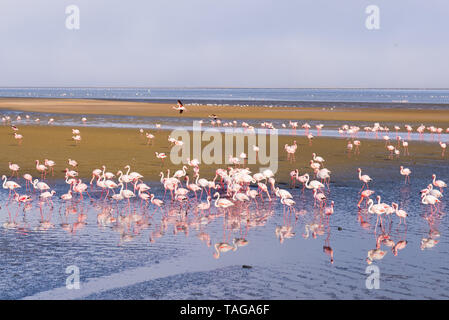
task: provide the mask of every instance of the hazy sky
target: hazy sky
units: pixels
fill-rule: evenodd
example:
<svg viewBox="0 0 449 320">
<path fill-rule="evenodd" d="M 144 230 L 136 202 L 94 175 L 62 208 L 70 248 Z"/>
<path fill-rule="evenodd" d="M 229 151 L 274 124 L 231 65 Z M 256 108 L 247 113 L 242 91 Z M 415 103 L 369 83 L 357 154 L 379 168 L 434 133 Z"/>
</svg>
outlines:
<svg viewBox="0 0 449 320">
<path fill-rule="evenodd" d="M 449 1 L 445 0 L 303 0 L 125 0 L 0 0 L 0 86 L 200 86 L 269 87 L 449 87 Z M 364 26 L 367 15 L 364 11 L 368 5 L 377 5 L 380 9 L 380 30 L 369 30 Z M 66 6 L 76 4 L 80 10 L 80 30 L 66 29 Z"/>
</svg>

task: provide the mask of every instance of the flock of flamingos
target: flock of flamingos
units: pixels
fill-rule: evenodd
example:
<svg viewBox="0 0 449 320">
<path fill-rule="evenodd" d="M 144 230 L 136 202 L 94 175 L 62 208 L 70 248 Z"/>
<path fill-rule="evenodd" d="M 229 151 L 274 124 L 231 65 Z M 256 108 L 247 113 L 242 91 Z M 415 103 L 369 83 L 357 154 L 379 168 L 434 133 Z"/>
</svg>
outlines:
<svg viewBox="0 0 449 320">
<path fill-rule="evenodd" d="M 67 186 L 67 192 L 59 195 L 50 187 L 47 175 L 54 176 L 55 161 L 47 159 L 35 161 L 35 172 L 21 174 L 19 164 L 9 162 L 10 177 L 2 176 L 3 188 L 9 191 L 6 207 L 10 218 L 2 224 L 5 229 L 17 229 L 25 233 L 30 228 L 24 223 L 16 222 L 21 209 L 23 216 L 33 207 L 32 202 L 37 202 L 40 212 L 40 224 L 34 229 L 46 231 L 55 227 L 51 220 L 54 204 L 52 199 L 59 196 L 61 227 L 68 232 L 75 233 L 86 225 L 87 217 L 82 206 L 88 200 L 98 212 L 97 221 L 101 227 L 110 227 L 119 232 L 121 241 L 130 241 L 144 230 L 154 225 L 149 238 L 151 243 L 165 234 L 171 225 L 174 233 L 182 232 L 188 235 L 191 228 L 198 230 L 197 237 L 207 245 L 211 247 L 211 238 L 204 227 L 219 217 L 223 219 L 223 240 L 214 244 L 214 257 L 219 258 L 221 253 L 233 251 L 248 244 L 247 235 L 249 229 L 264 225 L 275 213 L 274 207 L 277 203 L 283 207 L 283 225 L 276 227 L 275 234 L 281 243 L 286 239 L 294 237 L 296 224 L 307 215 L 306 209 L 299 210 L 292 194 L 298 182 L 301 196 L 313 200 L 313 217 L 304 224 L 303 238 L 327 234 L 323 250 L 334 263 L 334 253 L 329 243 L 330 231 L 330 219 L 334 213 L 334 201 L 330 200 L 330 187 L 331 171 L 324 167 L 326 160 L 313 152 L 309 163 L 310 171 L 301 175 L 298 169 L 290 171 L 291 185 L 289 190 L 281 188 L 275 179 L 275 174 L 269 169 L 253 174 L 245 165 L 246 153 L 235 157 L 229 155 L 231 166 L 217 169 L 214 177 L 206 178 L 200 175 L 200 162 L 194 158 L 170 176 L 170 170 L 160 172 L 160 182 L 165 192 L 159 199 L 151 191 L 151 187 L 145 183 L 141 174 L 132 170 L 129 165 L 114 173 L 107 170 L 106 166 L 93 169 L 89 182 L 80 178 L 77 171 L 79 166 L 77 160 L 67 159 L 64 179 Z M 353 175 L 361 181 L 360 198 L 358 203 L 360 224 L 364 227 L 371 228 L 370 217 L 375 217 L 374 232 L 376 236 L 376 248 L 368 251 L 366 260 L 368 264 L 383 258 L 387 252 L 382 249 L 382 245 L 389 247 L 395 255 L 408 244 L 406 240 L 393 241 L 388 233 L 395 215 L 399 226 L 403 225 L 406 231 L 407 212 L 396 203 L 383 203 L 379 195 L 373 200 L 374 191 L 368 188 L 373 179 L 359 168 Z M 430 224 L 440 213 L 440 203 L 447 184 L 434 174 L 421 192 L 421 203 L 431 208 L 427 218 Z M 397 145 L 392 144 L 388 135 L 389 128 L 377 124 L 364 128 L 365 134 L 382 132 L 389 158 L 401 153 L 408 154 L 408 142 L 402 140 L 396 133 L 402 128 L 395 126 Z M 340 134 L 350 138 L 347 147 L 347 153 L 359 153 L 361 142 L 356 139 L 359 127 L 345 125 L 338 129 Z M 438 243 L 439 233 L 431 228 L 429 235 L 421 240 L 421 249 L 430 248 Z M 427 130 L 432 134 L 440 135 L 444 131 L 449 132 L 449 128 L 426 127 L 422 125 L 415 130 L 421 135 Z M 11 117 L 4 116 L 1 121 L 11 127 L 15 138 L 20 145 L 23 138 L 16 125 L 11 125 Z M 285 145 L 287 161 L 294 162 L 297 145 L 295 140 L 292 145 Z M 411 170 L 400 165 L 397 173 L 404 176 L 404 184 L 410 183 Z M 210 122 L 214 126 L 237 126 L 237 121 L 223 123 L 215 118 Z M 309 131 L 311 126 L 306 123 L 302 127 L 311 144 L 314 137 Z M 73 139 L 77 144 L 81 141 L 80 129 L 72 129 Z M 10 205 L 17 203 L 17 213 L 11 216 Z M 171 146 L 183 143 L 169 137 L 168 141 Z M 290 121 L 289 126 L 296 132 L 299 123 Z M 155 136 L 149 133 L 145 133 L 149 145 Z M 273 129 L 272 123 L 264 122 L 260 126 Z M 168 155 L 156 152 L 156 157 L 162 160 Z M 413 128 L 406 124 L 405 128 L 410 136 Z M 445 144 L 438 139 L 444 157 Z M 318 136 L 324 125 L 316 125 Z M 251 126 L 243 122 L 242 127 L 251 130 Z M 75 219 L 72 223 L 68 223 L 71 216 Z M 54 123 L 54 119 L 49 119 L 48 124 Z M 237 232 L 240 236 L 230 239 Z M 382 231 L 377 237 L 377 228 Z M 38 174 L 39 178 L 33 178 L 33 174 Z M 22 120 L 18 115 L 16 122 Z M 257 152 L 258 146 L 252 146 Z M 84 124 L 88 119 L 82 118 Z"/>
</svg>

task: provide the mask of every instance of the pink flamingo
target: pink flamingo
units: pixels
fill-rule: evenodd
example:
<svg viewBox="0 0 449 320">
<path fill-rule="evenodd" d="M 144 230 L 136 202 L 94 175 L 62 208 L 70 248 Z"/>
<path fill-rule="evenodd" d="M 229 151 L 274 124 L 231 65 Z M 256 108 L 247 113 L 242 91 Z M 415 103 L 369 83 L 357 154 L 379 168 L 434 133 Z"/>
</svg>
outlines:
<svg viewBox="0 0 449 320">
<path fill-rule="evenodd" d="M 155 152 L 157 158 L 160 159 L 161 159 L 161 165 L 163 165 L 163 160 L 168 156 L 164 153 L 161 153 Z"/>
<path fill-rule="evenodd" d="M 31 184 L 32 186 L 32 179 L 33 179 L 31 175 L 27 173 L 23 175 L 23 177 L 26 181 L 26 191 L 28 191 L 28 189 L 30 186 Z"/>
<path fill-rule="evenodd" d="M 314 203 L 314 207 L 318 201 L 319 205 L 320 203 L 320 207 L 323 207 L 325 204 L 327 198 L 326 197 L 322 192 L 318 193 L 317 189 L 313 189 L 313 196 L 315 200 Z"/>
<path fill-rule="evenodd" d="M 445 150 L 447 146 L 446 143 L 442 143 L 441 141 L 439 142 L 441 149 L 442 147 L 442 152 L 441 156 L 444 157 Z"/>
<path fill-rule="evenodd" d="M 23 139 L 23 135 L 19 134 L 18 135 L 15 131 L 14 136 L 14 138 L 18 141 L 18 145 L 21 145 Z"/>
<path fill-rule="evenodd" d="M 156 211 L 158 207 L 161 211 L 161 213 L 163 213 L 162 208 L 162 207 L 164 204 L 164 202 L 163 201 L 159 199 L 155 199 L 155 195 L 154 194 L 150 194 L 151 203 L 156 206 L 156 208 L 154 212 L 153 211 L 153 216 Z"/>
<path fill-rule="evenodd" d="M 19 165 L 11 163 L 10 161 L 9 163 L 9 168 L 12 172 L 11 179 L 15 173 L 18 179 L 18 172 L 20 169 Z"/>
<path fill-rule="evenodd" d="M 200 210 L 201 210 L 201 214 L 204 215 L 204 211 L 206 210 L 210 210 L 210 206 L 211 204 L 210 202 L 211 198 L 209 195 L 207 198 L 207 202 L 203 202 L 197 205 L 197 211 Z"/>
<path fill-rule="evenodd" d="M 393 202 L 392 205 L 392 206 L 394 209 L 397 216 L 398 216 L 400 220 L 400 224 L 402 223 L 402 219 L 403 219 L 405 224 L 406 224 L 406 222 L 405 220 L 408 215 L 406 211 L 402 210 L 400 210 L 398 204 Z"/>
<path fill-rule="evenodd" d="M 402 166 L 400 166 L 400 174 L 404 176 L 405 176 L 405 183 L 407 183 L 407 179 L 408 180 L 410 184 L 410 178 L 411 170 L 407 168 L 405 168 Z"/>
<path fill-rule="evenodd" d="M 39 163 L 39 160 L 36 160 L 36 167 L 37 171 L 41 173 L 41 179 L 44 179 L 46 174 L 47 167 L 44 165 Z"/>
<path fill-rule="evenodd" d="M 362 175 L 362 171 L 361 168 L 358 168 L 359 178 L 359 180 L 363 182 L 363 183 L 362 187 L 360 191 L 362 191 L 365 186 L 366 186 L 367 190 L 368 188 L 369 190 L 368 183 L 372 181 L 372 179 L 367 175 Z"/>
<path fill-rule="evenodd" d="M 49 167 L 51 170 L 52 175 L 53 177 L 54 173 L 53 167 L 55 166 L 55 162 L 51 160 L 47 159 L 45 159 L 44 162 L 45 166 Z"/>
<path fill-rule="evenodd" d="M 4 180 L 3 184 L 3 188 L 5 189 L 9 189 L 9 195 L 8 200 L 11 196 L 11 191 L 12 191 L 16 194 L 18 193 L 14 190 L 22 187 L 17 183 L 13 181 L 7 181 L 7 179 L 6 175 L 3 175 L 2 178 L 2 180 Z"/>
<path fill-rule="evenodd" d="M 361 197 L 357 205 L 360 209 L 360 205 L 364 199 L 365 201 L 366 199 L 366 206 L 367 204 L 367 203 L 371 195 L 375 193 L 373 190 L 365 189 L 367 190 L 365 190 L 361 193 Z"/>
<path fill-rule="evenodd" d="M 447 186 L 447 185 L 444 181 L 440 180 L 436 180 L 436 175 L 434 174 L 432 175 L 433 181 L 433 185 L 436 187 L 440 188 L 441 193 L 442 192 L 442 188 L 446 188 Z"/>
<path fill-rule="evenodd" d="M 404 149 L 404 155 L 409 155 L 408 147 L 408 143 L 407 141 L 403 141 L 402 145 Z"/>
<path fill-rule="evenodd" d="M 361 143 L 359 140 L 354 140 L 354 142 L 353 142 L 355 146 L 355 154 L 360 154 L 359 147 Z"/>
</svg>

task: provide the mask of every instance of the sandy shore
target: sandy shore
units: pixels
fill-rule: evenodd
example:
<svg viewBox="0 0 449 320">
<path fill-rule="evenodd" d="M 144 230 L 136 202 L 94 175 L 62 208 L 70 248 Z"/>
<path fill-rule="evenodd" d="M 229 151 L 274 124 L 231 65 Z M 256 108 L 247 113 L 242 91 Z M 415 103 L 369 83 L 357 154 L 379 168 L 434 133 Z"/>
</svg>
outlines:
<svg viewBox="0 0 449 320">
<path fill-rule="evenodd" d="M 363 121 L 376 122 L 415 123 L 437 123 L 441 125 L 445 122 L 449 127 L 449 110 L 432 110 L 376 109 L 372 108 L 360 109 L 347 109 L 339 108 L 334 110 L 326 109 L 275 107 L 270 108 L 253 106 L 249 107 L 231 106 L 209 106 L 203 105 L 187 107 L 187 111 L 180 115 L 176 110 L 172 109 L 173 104 L 100 100 L 58 99 L 48 99 L 0 98 L 0 109 L 16 110 L 34 112 L 62 113 L 87 115 L 91 114 L 124 115 L 156 117 L 169 117 L 204 118 L 211 114 L 215 114 L 224 119 L 255 119 L 318 120 Z"/>
<path fill-rule="evenodd" d="M 0 147 L 2 151 L 0 155 L 0 174 L 11 175 L 8 166 L 8 162 L 18 163 L 21 168 L 19 174 L 29 173 L 36 177 L 40 176 L 35 168 L 35 159 L 42 161 L 47 158 L 56 162 L 54 179 L 62 179 L 64 169 L 68 167 L 67 160 L 72 159 L 78 160 L 80 177 L 90 179 L 92 170 L 106 164 L 108 171 L 115 173 L 119 170 L 124 170 L 124 166 L 129 164 L 132 170 L 140 173 L 145 176 L 144 180 L 150 181 L 159 180 L 159 171 L 170 169 L 172 173 L 183 165 L 173 165 L 168 157 L 162 166 L 161 161 L 155 157 L 155 151 L 169 154 L 170 148 L 167 139 L 170 132 L 161 130 L 152 132 L 155 136 L 154 145 L 147 145 L 147 139 L 135 129 L 122 129 L 81 127 L 82 142 L 77 146 L 71 138 L 71 128 L 54 126 L 21 126 L 20 133 L 25 137 L 20 147 L 14 138 L 11 128 L 7 126 L 0 126 Z M 279 170 L 276 177 L 279 182 L 289 183 L 289 172 L 298 168 L 301 174 L 312 171 L 308 165 L 314 151 L 326 159 L 325 166 L 331 170 L 333 179 L 343 181 L 357 176 L 356 167 L 383 167 L 387 162 L 393 165 L 408 165 L 433 160 L 448 161 L 441 159 L 441 149 L 436 142 L 432 143 L 413 142 L 410 146 L 411 156 L 403 156 L 399 159 L 389 160 L 384 141 L 378 140 L 362 140 L 361 155 L 348 157 L 346 150 L 347 139 L 335 138 L 316 137 L 311 147 L 305 136 L 279 136 L 278 147 Z M 200 173 L 203 177 L 214 178 L 216 168 L 227 168 L 226 164 L 200 165 Z M 292 163 L 288 161 L 284 149 L 285 144 L 292 144 L 295 139 L 299 145 L 296 154 L 296 162 Z M 255 172 L 265 165 L 253 164 L 245 166 Z M 188 172 L 191 176 L 193 171 L 189 168 Z M 228 157 L 223 150 L 223 158 Z M 208 143 L 203 143 L 202 148 Z"/>
</svg>

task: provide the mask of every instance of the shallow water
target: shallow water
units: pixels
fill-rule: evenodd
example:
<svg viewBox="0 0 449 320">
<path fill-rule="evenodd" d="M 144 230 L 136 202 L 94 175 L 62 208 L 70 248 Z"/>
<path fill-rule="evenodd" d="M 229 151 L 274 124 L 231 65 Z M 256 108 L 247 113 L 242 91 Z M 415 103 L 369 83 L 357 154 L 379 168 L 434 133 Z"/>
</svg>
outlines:
<svg viewBox="0 0 449 320">
<path fill-rule="evenodd" d="M 439 162 L 414 165 L 411 185 L 405 185 L 391 166 L 375 171 L 373 167 L 369 173 L 375 182 L 370 188 L 376 190 L 384 203 L 395 201 L 408 212 L 407 225 L 398 225 L 398 218 L 394 215 L 392 225 L 385 228 L 393 241 L 406 240 L 408 245 L 394 257 L 391 248 L 381 245 L 387 253 L 384 259 L 372 263 L 380 269 L 380 289 L 367 290 L 366 285 L 367 251 L 376 247 L 376 237 L 383 232 L 379 225 L 374 233 L 375 217 L 370 217 L 362 210 L 361 215 L 365 221 L 372 221 L 367 230 L 360 225 L 357 206 L 360 185 L 356 176 L 331 183 L 328 198 L 335 201 L 335 213 L 330 217 L 329 225 L 314 206 L 311 190 L 291 189 L 283 184 L 294 196 L 297 212 L 303 210 L 296 221 L 295 215 L 285 215 L 279 201 L 252 204 L 247 209 L 235 208 L 230 212 L 251 214 L 250 221 L 261 220 L 260 225 L 247 227 L 245 215 L 234 230 L 224 224 L 224 216 L 218 216 L 198 229 L 191 222 L 195 220 L 195 210 L 189 210 L 184 220 L 177 205 L 173 205 L 173 218 L 189 222 L 188 235 L 180 228 L 175 235 L 173 223 L 169 223 L 163 235 L 150 243 L 150 234 L 161 227 L 161 214 L 158 210 L 151 219 L 148 228 L 136 229 L 135 223 L 122 230 L 110 226 L 102 227 L 97 224 L 97 215 L 107 206 L 104 201 L 99 201 L 100 192 L 91 192 L 93 203 L 85 194 L 85 199 L 70 207 L 65 218 L 65 204 L 54 198 L 54 210 L 43 204 L 44 220 L 49 218 L 56 227 L 46 230 L 36 230 L 41 219 L 38 201 L 33 200 L 31 209 L 25 212 L 12 201 L 7 205 L 7 192 L 1 191 L 0 223 L 9 221 L 9 213 L 19 226 L 12 229 L 2 228 L 0 232 L 0 299 L 32 298 L 117 299 L 305 299 L 447 299 L 449 286 L 447 260 L 449 248 L 447 235 L 448 223 L 445 214 L 433 214 L 433 221 L 424 218 L 430 213 L 420 202 L 419 191 L 426 186 L 433 171 L 439 172 L 439 178 L 447 180 L 449 169 Z M 250 242 L 245 246 L 222 254 L 218 260 L 213 257 L 215 243 L 223 241 L 231 243 L 233 238 L 245 238 Z M 81 290 L 66 290 L 66 266 L 80 267 Z M 421 250 L 421 238 L 428 238 L 430 230 L 440 232 L 437 245 L 433 248 Z M 73 233 L 60 227 L 63 221 L 73 225 L 82 213 L 87 214 L 87 223 Z M 304 237 L 305 225 L 320 221 L 321 216 L 323 235 Z M 276 226 L 291 225 L 295 234 L 281 243 L 275 232 Z M 139 215 L 152 215 L 155 207 L 141 208 L 137 199 L 131 203 L 131 211 Z M 158 182 L 148 182 L 159 199 L 164 195 Z M 67 186 L 62 181 L 53 185 L 58 195 L 66 192 Z M 209 247 L 196 236 L 200 233 L 208 234 L 213 245 Z M 335 262 L 330 264 L 330 257 L 323 252 L 323 246 L 332 247 Z M 126 202 L 113 209 L 113 215 L 126 212 Z M 441 211 L 445 212 L 446 201 L 442 200 Z M 241 265 L 250 265 L 251 269 L 244 269 Z M 219 212 L 214 207 L 211 216 Z"/>
<path fill-rule="evenodd" d="M 49 299 L 344 299 L 447 299 L 449 289 L 447 257 L 449 249 L 447 232 L 446 201 L 443 197 L 440 209 L 443 213 L 430 215 L 430 210 L 420 203 L 419 191 L 430 183 L 432 173 L 438 173 L 438 179 L 449 181 L 449 167 L 441 160 L 412 161 L 407 165 L 412 171 L 411 185 L 405 184 L 396 167 L 381 159 L 376 159 L 366 171 L 375 181 L 370 186 L 386 203 L 397 202 L 401 209 L 408 211 L 407 226 L 398 224 L 398 218 L 393 215 L 391 226 L 387 221 L 385 229 L 375 225 L 376 218 L 357 208 L 361 184 L 354 173 L 354 168 L 336 170 L 327 197 L 335 202 L 335 211 L 327 223 L 319 209 L 314 207 L 311 190 L 292 189 L 284 184 L 278 185 L 293 193 L 297 215 L 284 213 L 283 205 L 278 200 L 253 203 L 246 207 L 233 208 L 230 214 L 242 217 L 230 225 L 213 205 L 208 224 L 196 225 L 195 201 L 185 217 L 177 204 L 165 206 L 164 215 L 170 210 L 173 221 L 168 222 L 161 237 L 154 236 L 163 224 L 161 212 L 155 209 L 153 205 L 141 207 L 139 200 L 133 200 L 129 210 L 126 204 L 100 200 L 101 191 L 93 191 L 81 201 L 78 194 L 72 204 L 64 204 L 58 197 L 69 189 L 63 181 L 48 182 L 57 193 L 53 207 L 43 203 L 42 216 L 37 195 L 33 194 L 32 206 L 26 211 L 14 201 L 8 201 L 8 192 L 0 189 L 0 299 L 38 298 Z M 156 123 L 163 123 L 162 129 L 177 128 L 191 129 L 191 120 L 91 115 L 85 126 L 154 129 Z M 389 246 L 381 246 L 387 253 L 383 259 L 372 264 L 379 267 L 381 288 L 369 290 L 366 286 L 367 252 L 376 248 L 376 238 L 383 233 L 388 234 L 394 242 L 407 241 L 407 245 L 395 256 Z M 104 226 L 97 224 L 97 214 L 111 210 L 113 216 L 135 214 L 136 218 L 152 216 L 148 225 L 139 228 L 135 222 L 120 228 L 115 223 Z M 81 129 L 79 116 L 28 113 L 33 118 L 40 117 L 44 126 L 49 117 L 55 118 L 55 125 L 75 126 Z M 222 253 L 219 259 L 213 259 L 214 244 L 223 241 L 232 244 L 233 238 L 244 238 L 250 242 L 234 251 Z M 67 266 L 78 266 L 80 273 L 81 289 L 66 289 Z M 320 133 L 324 136 L 339 136 L 337 129 L 344 122 L 323 122 L 326 128 Z M 150 185 L 157 198 L 163 198 L 161 183 L 152 181 L 157 177 L 145 177 L 144 181 Z M 275 231 L 277 226 L 291 226 L 294 235 L 281 241 Z M 315 223 L 320 226 L 321 234 L 304 238 L 306 226 Z M 435 247 L 421 250 L 421 239 L 432 237 L 438 241 Z M 304 134 L 304 130 L 279 129 L 280 134 Z M 55 224 L 51 229 L 39 228 L 42 218 Z M 409 138 L 406 132 L 399 132 L 404 139 L 413 140 L 422 139 L 414 132 Z M 324 246 L 333 248 L 334 264 L 323 250 Z M 438 141 L 438 137 L 427 134 L 421 138 L 426 141 Z M 375 138 L 375 134 L 360 132 L 359 137 Z M 35 124 L 33 120 L 21 120 L 20 125 Z M 5 112 L 13 118 L 24 112 Z M 262 121 L 246 121 L 257 128 Z M 86 223 L 76 223 L 83 215 L 87 215 Z M 197 236 L 209 237 L 211 246 Z M 25 184 L 22 178 L 20 194 L 24 194 Z M 426 159 L 426 155 L 415 154 L 416 159 Z M 282 121 L 272 123 L 280 129 Z M 447 141 L 447 135 L 442 134 L 440 139 Z M 178 230 L 174 225 L 176 221 L 181 223 Z M 389 132 L 390 137 L 395 138 L 395 132 Z M 12 221 L 18 225 L 3 225 Z M 249 270 L 241 265 L 253 266 Z M 155 239 L 150 243 L 150 234 Z M 309 122 L 312 126 L 319 122 Z"/>
<path fill-rule="evenodd" d="M 158 129 L 167 130 L 181 130 L 192 131 L 213 129 L 220 132 L 241 133 L 249 133 L 251 132 L 241 127 L 242 121 L 237 121 L 233 126 L 222 126 L 212 125 L 210 119 L 190 118 L 156 117 L 123 116 L 105 115 L 89 115 L 85 123 L 81 123 L 81 116 L 69 114 L 38 113 L 4 110 L 0 116 L 10 116 L 12 121 L 3 123 L 4 125 L 11 124 L 18 126 L 26 125 L 53 126 L 66 126 L 80 129 L 84 127 L 119 128 L 127 128 L 142 129 L 146 131 L 153 132 Z M 373 122 L 356 121 L 358 122 L 344 121 L 298 121 L 298 127 L 296 130 L 291 128 L 288 120 L 274 120 L 270 119 L 262 120 L 250 120 L 243 121 L 255 128 L 255 132 L 275 133 L 281 135 L 302 136 L 310 133 L 315 136 L 373 139 L 378 139 L 387 134 L 393 142 L 398 136 L 403 140 L 410 141 L 449 142 L 449 134 L 444 131 L 448 128 L 444 128 L 443 133 L 439 134 L 432 134 L 427 130 L 422 135 L 416 132 L 417 125 L 413 126 L 413 132 L 408 133 L 403 126 L 398 132 L 394 131 L 394 127 L 397 123 L 389 122 L 385 122 L 380 125 L 388 127 L 390 131 L 378 131 L 377 135 L 373 132 L 364 132 L 364 126 L 373 126 Z M 340 134 L 338 130 L 344 125 L 355 126 L 359 126 L 360 130 L 357 134 L 350 136 L 348 133 Z M 265 122 L 270 122 L 275 129 L 271 130 L 260 125 Z M 300 126 L 307 123 L 312 127 L 307 131 Z M 324 128 L 318 131 L 315 126 L 319 124 L 324 124 Z M 48 119 L 55 119 L 51 124 L 48 124 Z M 223 120 L 223 124 L 227 122 L 230 125 L 232 121 Z M 17 115 L 23 119 L 16 121 Z M 30 119 L 25 119 L 26 115 L 30 115 Z M 39 118 L 40 122 L 34 120 Z M 433 124 L 424 124 L 428 126 Z M 202 120 L 202 124 L 198 123 Z"/>
</svg>

